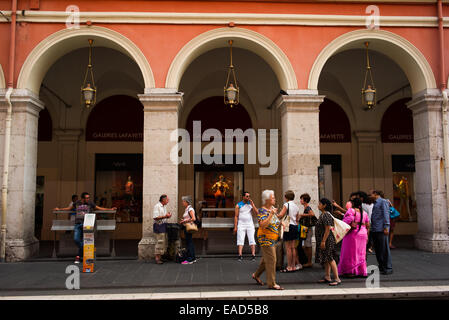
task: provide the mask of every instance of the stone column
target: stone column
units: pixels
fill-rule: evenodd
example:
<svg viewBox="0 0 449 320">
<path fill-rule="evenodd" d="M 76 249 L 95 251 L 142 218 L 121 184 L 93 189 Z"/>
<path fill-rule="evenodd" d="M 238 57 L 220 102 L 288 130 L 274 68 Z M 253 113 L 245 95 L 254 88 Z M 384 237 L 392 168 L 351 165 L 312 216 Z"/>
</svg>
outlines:
<svg viewBox="0 0 449 320">
<path fill-rule="evenodd" d="M 292 190 L 295 194 L 295 200 L 299 201 L 299 196 L 304 193 L 308 193 L 311 197 L 311 205 L 314 211 L 318 214 L 317 204 L 319 200 L 318 185 L 318 168 L 320 164 L 320 146 L 319 123 L 319 105 L 324 101 L 324 96 L 320 96 L 314 91 L 294 91 L 294 93 L 279 96 L 277 100 L 277 106 L 280 110 L 281 114 L 281 128 L 282 134 L 281 138 L 282 162 L 282 183 L 283 193 L 287 190 Z M 278 203 L 282 203 L 283 199 L 283 194 L 277 194 L 277 199 Z"/>
<path fill-rule="evenodd" d="M 178 165 L 170 160 L 170 153 L 172 148 L 176 145 L 176 141 L 170 141 L 170 136 L 172 132 L 178 128 L 178 113 L 183 103 L 182 94 L 168 89 L 151 89 L 138 96 L 144 107 L 144 157 L 143 180 L 143 210 L 142 239 L 138 245 L 139 259 L 144 259 L 146 260 L 154 258 L 155 239 L 153 235 L 153 207 L 159 200 L 160 195 L 167 194 L 170 200 L 168 207 L 168 211 L 172 213 L 172 217 L 169 222 L 178 222 Z"/>
<path fill-rule="evenodd" d="M 84 132 L 80 129 L 59 129 L 54 131 L 57 139 L 58 147 L 58 166 L 59 170 L 58 179 L 58 193 L 57 197 L 58 199 L 57 203 L 60 203 L 64 207 L 70 203 L 71 196 L 77 193 L 78 169 L 78 146 L 82 132 Z"/>
<path fill-rule="evenodd" d="M 13 106 L 10 157 L 9 164 L 8 199 L 6 221 L 7 226 L 6 261 L 21 261 L 38 254 L 39 242 L 34 236 L 35 220 L 36 169 L 37 165 L 37 137 L 39 112 L 44 108 L 43 104 L 34 93 L 27 90 L 14 90 L 11 100 Z M 3 96 L 0 100 L 0 142 L 0 165 L 3 164 L 4 133 L 7 104 Z"/>
<path fill-rule="evenodd" d="M 415 243 L 418 249 L 434 252 L 449 252 L 448 219 L 447 196 L 445 186 L 445 182 L 443 139 L 442 116 L 442 96 L 439 90 L 435 89 L 427 89 L 407 104 L 413 113 L 416 177 L 415 186 L 416 197 L 418 216 L 418 232 L 415 237 Z"/>
<path fill-rule="evenodd" d="M 383 153 L 381 141 L 381 135 L 380 131 L 356 131 L 355 134 L 358 144 L 357 148 L 358 164 L 359 190 L 364 190 L 365 192 L 369 192 L 369 190 L 378 189 L 385 191 L 383 163 Z"/>
</svg>

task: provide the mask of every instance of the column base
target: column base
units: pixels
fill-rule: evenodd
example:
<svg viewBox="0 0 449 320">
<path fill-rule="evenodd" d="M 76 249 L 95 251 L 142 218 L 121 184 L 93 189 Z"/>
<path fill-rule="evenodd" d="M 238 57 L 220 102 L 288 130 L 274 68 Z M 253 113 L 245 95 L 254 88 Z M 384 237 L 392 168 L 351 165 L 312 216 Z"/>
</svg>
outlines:
<svg viewBox="0 0 449 320">
<path fill-rule="evenodd" d="M 417 249 L 431 252 L 436 253 L 449 253 L 449 234 L 416 234 L 415 237 L 415 245 Z"/>
<path fill-rule="evenodd" d="M 155 248 L 156 242 L 154 237 L 148 237 L 146 238 L 142 238 L 138 245 L 138 259 L 141 260 L 145 260 L 147 261 L 155 258 Z"/>
<path fill-rule="evenodd" d="M 33 239 L 26 241 L 22 239 L 6 239 L 6 262 L 14 262 L 23 261 L 33 257 L 37 256 L 39 252 L 39 240 L 33 237 Z"/>
</svg>

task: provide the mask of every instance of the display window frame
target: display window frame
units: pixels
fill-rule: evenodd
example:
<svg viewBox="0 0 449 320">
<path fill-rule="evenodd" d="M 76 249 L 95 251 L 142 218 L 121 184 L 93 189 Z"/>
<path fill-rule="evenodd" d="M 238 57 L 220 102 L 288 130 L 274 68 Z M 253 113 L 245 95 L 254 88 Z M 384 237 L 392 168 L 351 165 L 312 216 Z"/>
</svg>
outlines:
<svg viewBox="0 0 449 320">
<path fill-rule="evenodd" d="M 239 155 L 233 155 L 234 160 L 232 164 L 225 164 L 225 155 L 223 155 L 223 159 L 222 164 L 194 164 L 194 185 L 193 198 L 194 204 L 193 206 L 196 212 L 200 212 L 200 200 L 202 203 L 203 199 L 199 199 L 198 188 L 198 183 L 201 183 L 198 178 L 198 173 L 211 173 L 215 172 L 217 177 L 217 182 L 221 172 L 222 173 L 237 173 L 241 175 L 239 185 L 241 182 L 241 188 L 236 190 L 237 194 L 233 193 L 234 203 L 232 207 L 233 209 L 240 199 L 240 194 L 245 188 L 245 175 L 244 164 L 236 164 L 236 159 Z M 217 213 L 213 216 L 217 217 Z M 204 191 L 203 193 L 203 198 L 204 198 Z M 225 217 L 229 217 L 226 214 Z M 203 179 L 203 184 L 205 183 Z M 219 203 L 219 208 L 221 207 Z M 231 214 L 234 216 L 234 213 Z"/>
<path fill-rule="evenodd" d="M 94 199 L 96 204 L 102 207 L 117 207 L 117 212 L 115 218 L 117 223 L 142 223 L 143 219 L 143 154 L 138 153 L 126 154 L 109 154 L 97 153 L 95 156 Z M 120 193 L 115 195 L 115 200 L 112 194 L 117 187 L 111 186 L 111 201 L 104 204 L 100 203 L 104 193 L 98 191 L 99 180 L 99 172 L 120 172 L 126 181 L 121 180 L 119 189 Z M 100 219 L 112 219 L 106 214 L 100 214 Z M 126 210 L 128 220 L 121 218 Z M 131 185 L 127 177 L 131 177 Z"/>
</svg>

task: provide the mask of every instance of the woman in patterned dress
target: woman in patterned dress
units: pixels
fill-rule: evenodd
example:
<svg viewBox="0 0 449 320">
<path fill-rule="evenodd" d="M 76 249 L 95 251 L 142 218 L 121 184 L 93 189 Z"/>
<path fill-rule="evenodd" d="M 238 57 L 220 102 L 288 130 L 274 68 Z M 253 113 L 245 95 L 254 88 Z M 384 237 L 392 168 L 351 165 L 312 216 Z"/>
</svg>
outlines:
<svg viewBox="0 0 449 320">
<path fill-rule="evenodd" d="M 319 263 L 324 266 L 325 272 L 325 276 L 318 283 L 327 283 L 331 286 L 338 286 L 341 282 L 338 274 L 338 270 L 336 260 L 338 260 L 338 256 L 336 250 L 336 242 L 333 234 L 331 230 L 331 226 L 334 226 L 334 221 L 332 215 L 331 216 L 332 206 L 330 200 L 323 198 L 319 201 L 318 208 L 321 212 L 321 214 L 315 227 L 316 247 L 316 263 Z M 330 274 L 331 268 L 335 279 L 333 282 L 331 278 Z"/>
<path fill-rule="evenodd" d="M 280 221 L 277 216 L 277 208 L 274 207 L 275 201 L 274 191 L 270 190 L 265 190 L 262 194 L 262 201 L 264 204 L 259 210 L 258 214 L 259 228 L 257 233 L 257 237 L 262 253 L 262 258 L 259 266 L 256 272 L 252 274 L 252 278 L 260 285 L 264 285 L 259 277 L 265 270 L 266 274 L 267 284 L 269 289 L 280 290 L 284 289 L 275 282 L 276 268 L 276 244 L 279 238 L 280 225 Z"/>
</svg>

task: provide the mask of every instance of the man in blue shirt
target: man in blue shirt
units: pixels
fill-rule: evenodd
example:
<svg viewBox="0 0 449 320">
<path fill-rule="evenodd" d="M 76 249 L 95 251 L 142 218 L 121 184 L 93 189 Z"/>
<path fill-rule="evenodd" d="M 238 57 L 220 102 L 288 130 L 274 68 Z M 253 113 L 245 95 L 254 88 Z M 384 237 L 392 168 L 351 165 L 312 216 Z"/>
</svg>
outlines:
<svg viewBox="0 0 449 320">
<path fill-rule="evenodd" d="M 376 256 L 381 274 L 387 275 L 393 273 L 391 255 L 389 245 L 390 214 L 388 201 L 382 198 L 383 192 L 376 190 L 372 192 L 372 196 L 375 200 L 371 217 L 371 226 L 370 231 L 372 235 Z"/>
</svg>

